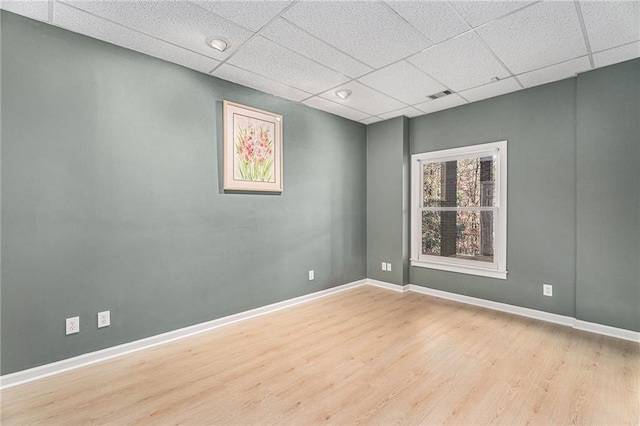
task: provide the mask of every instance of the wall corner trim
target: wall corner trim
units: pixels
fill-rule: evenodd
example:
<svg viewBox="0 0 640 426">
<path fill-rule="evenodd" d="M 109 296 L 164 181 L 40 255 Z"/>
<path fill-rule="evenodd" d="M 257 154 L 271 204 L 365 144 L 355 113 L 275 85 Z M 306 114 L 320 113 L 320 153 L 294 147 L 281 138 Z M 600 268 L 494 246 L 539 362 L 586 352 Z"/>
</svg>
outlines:
<svg viewBox="0 0 640 426">
<path fill-rule="evenodd" d="M 600 324 L 587 322 L 571 317 L 547 312 L 473 297 L 429 288 L 412 284 L 408 284 L 409 291 L 472 305 L 494 310 L 504 312 L 570 327 L 579 330 L 635 342 L 640 343 L 640 332 L 613 327 Z"/>
<path fill-rule="evenodd" d="M 58 361 L 28 369 L 0 376 L 0 390 L 19 385 L 103 361 L 178 340 L 187 337 L 245 320 L 281 310 L 297 305 L 362 286 L 367 284 L 367 280 L 363 279 L 327 289 L 235 314 L 149 337 Z"/>
</svg>

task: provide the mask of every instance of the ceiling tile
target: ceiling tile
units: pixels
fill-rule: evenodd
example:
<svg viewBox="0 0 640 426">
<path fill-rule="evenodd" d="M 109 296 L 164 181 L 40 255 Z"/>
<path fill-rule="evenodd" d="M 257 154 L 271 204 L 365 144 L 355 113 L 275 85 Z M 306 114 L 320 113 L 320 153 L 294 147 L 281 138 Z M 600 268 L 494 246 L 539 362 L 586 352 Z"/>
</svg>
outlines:
<svg viewBox="0 0 640 426">
<path fill-rule="evenodd" d="M 55 5 L 53 23 L 66 29 L 136 51 L 190 68 L 201 72 L 207 73 L 220 63 L 219 61 L 142 34 L 61 3 Z"/>
<path fill-rule="evenodd" d="M 523 8 L 534 2 L 531 1 L 514 0 L 504 1 L 461 1 L 460 0 L 450 2 L 471 25 L 471 26 L 476 27 L 501 17 L 516 10 Z"/>
<path fill-rule="evenodd" d="M 49 3 L 45 0 L 2 0 L 0 3 L 0 9 L 6 10 L 13 13 L 33 19 L 43 21 L 48 21 L 49 17 Z"/>
<path fill-rule="evenodd" d="M 489 46 L 513 73 L 518 74 L 578 57 L 587 54 L 586 47 L 575 7 L 573 2 L 547 2 L 537 4 L 515 13 L 478 29 L 478 34 L 486 41 Z"/>
<path fill-rule="evenodd" d="M 293 101 L 298 102 L 311 96 L 311 94 L 285 85 L 268 79 L 256 74 L 228 64 L 224 64 L 214 71 L 213 75 L 219 78 L 249 87 Z"/>
<path fill-rule="evenodd" d="M 373 116 L 360 120 L 359 121 L 364 124 L 372 124 L 378 122 L 383 121 L 383 119 L 375 116 Z"/>
<path fill-rule="evenodd" d="M 510 78 L 487 84 L 486 85 L 470 89 L 460 93 L 461 97 L 462 96 L 471 102 L 473 102 L 485 99 L 520 90 L 522 89 L 514 78 Z"/>
<path fill-rule="evenodd" d="M 596 67 L 602 67 L 640 57 L 640 41 L 597 53 L 593 55 L 594 62 Z"/>
<path fill-rule="evenodd" d="M 590 69 L 586 48 L 576 6 L 580 5 L 595 67 L 600 67 L 640 57 L 640 0 L 496 1 L 454 0 L 450 1 L 386 0 L 382 1 L 250 0 L 141 0 L 0 0 L 0 7 L 18 14 L 57 25 L 70 30 L 206 73 L 217 67 L 214 76 L 298 102 L 302 102 L 360 122 L 370 123 L 401 115 L 413 116 L 445 109 L 520 89 L 519 81 L 529 87 L 566 78 Z M 211 49 L 204 41 L 211 36 L 224 37 L 232 47 L 223 53 Z M 425 96 L 448 88 L 461 93 L 430 101 Z M 354 94 L 345 101 L 334 96 L 336 88 L 350 89 Z M 488 84 L 492 77 L 502 78 L 499 82 Z"/>
<path fill-rule="evenodd" d="M 448 2 L 440 1 L 417 1 L 388 1 L 387 4 L 397 12 L 401 16 L 427 37 L 432 43 L 439 43 L 470 29 L 469 25 L 464 21 Z"/>
<path fill-rule="evenodd" d="M 322 98 L 317 97 L 313 97 L 303 102 L 302 103 L 316 109 L 322 110 L 343 117 L 356 121 L 360 121 L 370 116 L 369 115 L 342 105 L 338 104 Z"/>
<path fill-rule="evenodd" d="M 328 67 L 354 78 L 371 71 L 372 68 L 360 62 L 330 46 L 283 19 L 278 19 L 272 23 L 259 34 L 273 41 L 316 61 L 326 65 Z"/>
<path fill-rule="evenodd" d="M 425 114 L 423 112 L 413 107 L 405 107 L 405 108 L 398 110 L 378 115 L 381 119 L 389 119 L 402 116 L 406 116 L 410 118 Z"/>
<path fill-rule="evenodd" d="M 446 89 L 445 87 L 428 76 L 404 60 L 386 67 L 360 78 L 359 81 L 386 94 L 406 103 L 411 104 L 417 103 L 425 101 L 427 96 Z"/>
<path fill-rule="evenodd" d="M 406 105 L 374 90 L 354 80 L 335 89 L 332 89 L 320 95 L 326 99 L 345 105 L 372 115 L 377 115 L 391 111 L 397 110 L 406 106 Z M 344 101 L 335 95 L 335 90 L 346 89 L 352 91 L 352 95 Z"/>
<path fill-rule="evenodd" d="M 346 53 L 375 68 L 381 67 L 432 45 L 423 35 L 401 18 L 383 3 L 378 2 L 356 1 L 312 1 L 298 3 L 285 13 L 283 17 Z"/>
<path fill-rule="evenodd" d="M 510 75 L 494 57 L 475 33 L 470 32 L 435 46 L 408 59 L 412 63 L 455 91 L 462 90 L 489 82 L 491 78 L 496 77 L 502 78 Z"/>
<path fill-rule="evenodd" d="M 640 1 L 580 1 L 581 8 L 592 51 L 598 51 L 610 48 L 631 42 L 640 40 Z"/>
<path fill-rule="evenodd" d="M 255 32 L 262 28 L 268 22 L 280 13 L 292 1 L 258 0 L 245 1 L 241 0 L 225 1 L 197 0 L 190 0 L 194 3 L 223 17 L 245 28 L 247 28 Z"/>
<path fill-rule="evenodd" d="M 349 78 L 325 67 L 260 36 L 256 36 L 246 43 L 240 51 L 229 60 L 231 64 L 287 85 L 312 93 L 317 93 L 338 85 L 348 80 Z"/>
<path fill-rule="evenodd" d="M 587 55 L 583 57 L 579 58 L 530 72 L 518 75 L 517 77 L 527 88 L 568 78 L 573 77 L 578 73 L 591 69 L 590 61 Z"/>
<path fill-rule="evenodd" d="M 435 100 L 425 102 L 413 106 L 417 108 L 427 114 L 451 108 L 467 103 L 463 98 L 456 94 L 452 94 Z"/>
<path fill-rule="evenodd" d="M 146 34 L 220 60 L 224 59 L 253 34 L 251 32 L 225 19 L 207 11 L 196 5 L 187 1 L 115 1 L 111 0 L 99 1 L 89 1 L 65 0 L 65 2 L 79 8 Z M 221 36 L 230 41 L 231 47 L 224 52 L 220 52 L 206 45 L 206 38 L 211 36 Z"/>
</svg>

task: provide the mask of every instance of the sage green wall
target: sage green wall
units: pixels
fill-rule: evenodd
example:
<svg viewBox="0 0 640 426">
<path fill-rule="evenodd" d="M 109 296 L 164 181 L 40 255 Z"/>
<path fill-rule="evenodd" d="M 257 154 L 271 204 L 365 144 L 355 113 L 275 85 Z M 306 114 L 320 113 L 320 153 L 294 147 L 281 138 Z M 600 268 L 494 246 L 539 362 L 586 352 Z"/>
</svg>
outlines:
<svg viewBox="0 0 640 426">
<path fill-rule="evenodd" d="M 408 201 L 408 166 L 403 159 L 408 158 L 409 141 L 408 136 L 408 120 L 405 116 L 392 119 L 367 126 L 367 277 L 373 279 L 400 285 L 408 284 L 408 210 L 406 205 Z M 381 262 L 391 263 L 392 271 L 382 271 Z"/>
<path fill-rule="evenodd" d="M 2 375 L 171 330 L 361 279 L 366 277 L 366 126 L 118 47 L 7 13 L 1 12 L 2 159 Z M 225 99 L 280 113 L 284 116 L 284 192 L 280 195 L 224 194 L 221 190 L 221 101 Z M 64 318 L 80 315 L 81 333 L 65 337 Z M 97 330 L 96 313 L 111 309 L 111 327 Z M 315 281 L 307 282 L 307 270 L 315 269 Z"/>
<path fill-rule="evenodd" d="M 1 159 L 2 135 L 2 104 L 1 100 L 2 98 L 2 85 L 0 84 L 0 187 L 1 189 L 2 163 Z M 0 272 L 0 334 L 2 329 L 2 317 L 1 313 L 2 299 L 2 275 Z M 1 224 L 2 206 L 2 194 L 0 190 L 0 243 L 2 240 L 2 228 Z M 0 18 L 0 62 L 1 60 L 2 38 L 2 21 Z M 0 335 L 0 374 L 1 374 L 1 368 L 2 340 Z M 0 244 L 0 271 L 2 270 L 1 242 Z M 2 72 L 1 61 L 0 64 L 0 83 L 2 78 Z"/>
<path fill-rule="evenodd" d="M 574 317 L 587 321 L 636 331 L 640 329 L 640 179 L 640 59 L 584 73 L 573 78 L 416 118 L 410 120 L 410 144 L 411 154 L 508 139 L 508 280 L 492 279 L 414 267 L 410 271 L 410 283 L 446 291 Z M 542 283 L 554 284 L 554 296 L 550 298 L 542 296 Z M 395 208 L 380 203 L 378 216 L 391 215 Z M 368 178 L 370 183 L 379 177 L 369 163 Z M 368 139 L 377 138 L 376 128 L 369 126 Z M 374 252 L 379 249 L 370 239 L 367 250 Z M 385 175 L 392 166 L 387 164 L 378 174 Z M 396 146 L 402 145 L 402 139 L 396 134 Z"/>
<path fill-rule="evenodd" d="M 508 198 L 507 279 L 501 280 L 415 267 L 411 268 L 410 283 L 441 290 L 569 316 L 575 315 L 575 267 L 576 245 L 575 222 L 576 208 L 575 185 L 576 161 L 575 156 L 576 144 L 575 133 L 576 111 L 575 103 L 576 87 L 575 79 L 570 79 L 411 119 L 410 126 L 411 154 L 503 140 L 508 140 Z M 550 298 L 542 295 L 542 283 L 554 285 L 554 296 Z"/>
<path fill-rule="evenodd" d="M 577 288 L 576 301 L 578 318 L 587 321 L 640 331 L 640 101 L 640 59 L 578 75 L 577 80 L 578 93 L 577 150 Z"/>
</svg>

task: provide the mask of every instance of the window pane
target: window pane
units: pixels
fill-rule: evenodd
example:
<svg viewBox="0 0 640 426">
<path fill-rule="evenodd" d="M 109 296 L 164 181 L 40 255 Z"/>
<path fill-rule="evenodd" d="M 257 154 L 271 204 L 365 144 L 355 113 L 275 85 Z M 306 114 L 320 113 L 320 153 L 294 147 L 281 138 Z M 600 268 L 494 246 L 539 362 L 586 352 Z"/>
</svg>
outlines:
<svg viewBox="0 0 640 426">
<path fill-rule="evenodd" d="M 495 206 L 495 196 L 494 187 L 496 171 L 496 164 L 494 156 L 487 156 L 436 163 L 423 163 L 423 191 L 424 207 L 472 207 Z"/>
<path fill-rule="evenodd" d="M 449 212 L 433 211 L 422 211 L 422 254 L 479 261 L 492 263 L 494 258 L 494 242 L 495 238 L 494 231 L 494 211 L 453 211 Z"/>
</svg>

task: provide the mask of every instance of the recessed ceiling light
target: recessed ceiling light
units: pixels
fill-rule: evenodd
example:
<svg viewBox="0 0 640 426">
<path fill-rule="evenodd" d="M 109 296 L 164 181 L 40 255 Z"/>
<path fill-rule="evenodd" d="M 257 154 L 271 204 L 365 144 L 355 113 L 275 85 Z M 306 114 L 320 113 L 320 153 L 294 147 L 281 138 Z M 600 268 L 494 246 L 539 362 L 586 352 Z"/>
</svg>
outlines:
<svg viewBox="0 0 640 426">
<path fill-rule="evenodd" d="M 352 93 L 350 90 L 343 89 L 335 92 L 335 95 L 344 100 L 348 98 Z"/>
<path fill-rule="evenodd" d="M 206 39 L 207 44 L 211 47 L 221 52 L 225 51 L 230 45 L 225 39 L 218 37 L 210 37 Z"/>
</svg>

